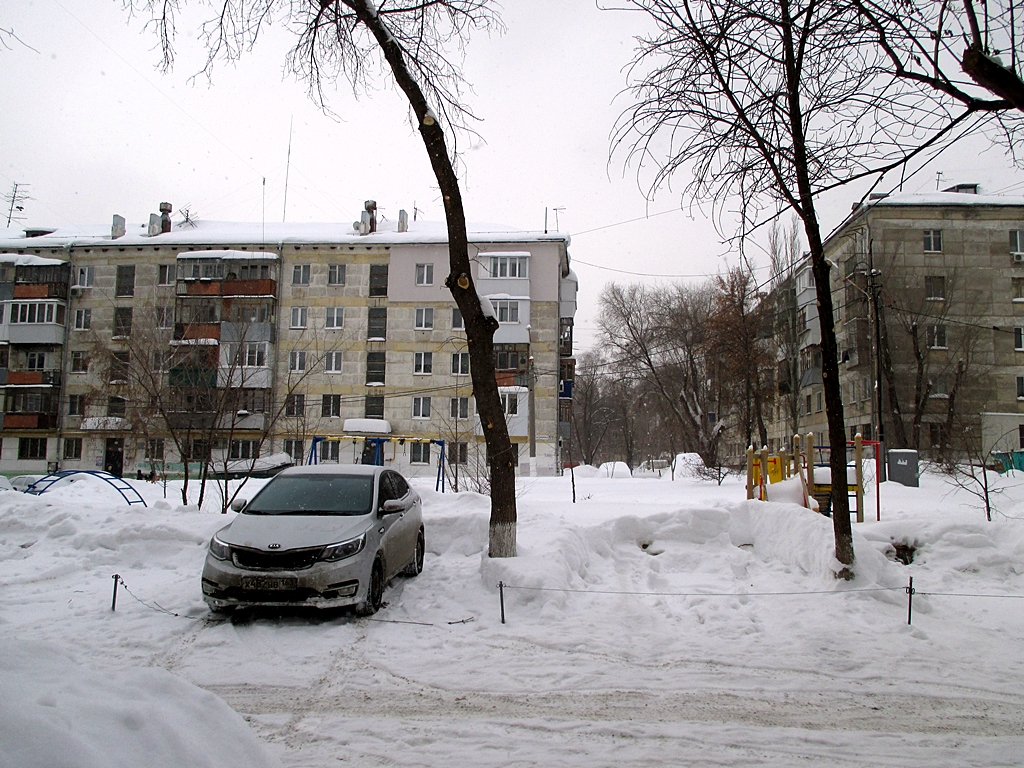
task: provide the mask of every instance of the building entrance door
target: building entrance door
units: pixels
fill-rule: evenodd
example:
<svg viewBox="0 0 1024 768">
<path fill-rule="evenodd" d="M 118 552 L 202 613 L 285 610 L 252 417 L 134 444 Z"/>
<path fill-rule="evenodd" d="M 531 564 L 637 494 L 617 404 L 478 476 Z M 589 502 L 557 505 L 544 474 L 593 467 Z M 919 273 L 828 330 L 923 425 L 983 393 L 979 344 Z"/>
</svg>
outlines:
<svg viewBox="0 0 1024 768">
<path fill-rule="evenodd" d="M 124 438 L 107 438 L 104 461 L 104 470 L 116 476 L 121 477 L 123 473 L 124 449 Z"/>
</svg>

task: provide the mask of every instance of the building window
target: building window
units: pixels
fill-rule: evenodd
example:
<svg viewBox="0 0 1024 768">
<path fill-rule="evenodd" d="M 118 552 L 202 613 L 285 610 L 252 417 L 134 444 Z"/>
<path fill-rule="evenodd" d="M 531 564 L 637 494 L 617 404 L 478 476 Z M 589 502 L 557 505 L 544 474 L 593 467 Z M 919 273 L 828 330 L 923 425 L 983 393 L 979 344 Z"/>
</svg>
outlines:
<svg viewBox="0 0 1024 768">
<path fill-rule="evenodd" d="M 85 351 L 71 351 L 71 373 L 86 373 L 88 369 L 88 363 Z"/>
<path fill-rule="evenodd" d="M 266 344 L 261 342 L 247 342 L 244 346 L 243 367 L 266 367 Z"/>
<path fill-rule="evenodd" d="M 306 350 L 292 350 L 289 354 L 289 372 L 301 372 L 306 370 Z"/>
<path fill-rule="evenodd" d="M 386 352 L 368 352 L 366 364 L 366 385 L 381 385 L 385 384 L 386 374 Z"/>
<path fill-rule="evenodd" d="M 524 278 L 528 276 L 527 271 L 528 258 L 521 256 L 492 256 L 490 259 L 490 265 L 489 276 L 492 278 Z"/>
<path fill-rule="evenodd" d="M 415 269 L 415 280 L 417 286 L 428 286 L 433 285 L 433 275 L 434 267 L 433 263 L 429 263 L 425 264 L 416 264 Z"/>
<path fill-rule="evenodd" d="M 368 325 L 367 336 L 368 340 L 382 340 L 386 339 L 387 325 L 387 309 L 384 307 L 372 307 L 368 309 Z"/>
<path fill-rule="evenodd" d="M 945 325 L 933 325 L 927 327 L 927 344 L 929 348 L 936 349 L 943 349 L 947 348 L 947 330 Z"/>
<path fill-rule="evenodd" d="M 432 373 L 432 352 L 418 352 L 414 354 L 414 374 L 427 375 Z"/>
<path fill-rule="evenodd" d="M 160 373 L 167 373 L 170 369 L 170 363 L 172 354 L 170 350 L 157 350 L 152 353 L 152 371 Z"/>
<path fill-rule="evenodd" d="M 114 322 L 113 335 L 115 338 L 120 337 L 128 337 L 131 335 L 133 311 L 131 307 L 119 307 L 114 309 Z"/>
<path fill-rule="evenodd" d="M 45 460 L 47 457 L 47 438 L 19 438 L 18 456 L 19 460 Z"/>
<path fill-rule="evenodd" d="M 464 442 L 457 442 L 449 445 L 448 459 L 450 464 L 459 464 L 464 465 L 468 463 L 468 444 Z"/>
<path fill-rule="evenodd" d="M 69 395 L 68 406 L 68 416 L 80 416 L 84 415 L 85 395 Z"/>
<path fill-rule="evenodd" d="M 1016 351 L 1024 351 L 1024 327 L 1016 327 L 1014 330 L 1014 346 Z"/>
<path fill-rule="evenodd" d="M 494 344 L 494 359 L 496 371 L 527 371 L 529 359 L 529 344 Z M 561 376 L 562 379 L 570 379 L 572 376 Z"/>
<path fill-rule="evenodd" d="M 120 397 L 112 396 L 108 398 L 107 413 L 107 417 L 124 418 L 126 414 L 126 400 Z"/>
<path fill-rule="evenodd" d="M 345 285 L 346 279 L 346 266 L 343 264 L 330 264 L 328 271 L 328 285 L 335 286 L 341 286 Z"/>
<path fill-rule="evenodd" d="M 329 329 L 339 329 L 343 327 L 344 313 L 344 307 L 328 307 L 326 310 L 326 318 L 325 327 Z"/>
<path fill-rule="evenodd" d="M 942 252 L 942 230 L 927 229 L 923 231 L 923 248 L 925 252 Z"/>
<path fill-rule="evenodd" d="M 499 395 L 503 412 L 507 415 L 514 415 L 518 414 L 518 396 L 515 394 L 501 394 Z"/>
<path fill-rule="evenodd" d="M 304 286 L 310 283 L 310 264 L 295 264 L 293 268 L 292 284 Z"/>
<path fill-rule="evenodd" d="M 495 316 L 499 323 L 519 323 L 519 302 L 514 300 L 490 300 L 494 310 Z"/>
<path fill-rule="evenodd" d="M 80 460 L 82 457 L 82 438 L 64 438 L 63 460 Z"/>
<path fill-rule="evenodd" d="M 291 307 L 291 328 L 307 328 L 308 311 L 308 307 Z"/>
<path fill-rule="evenodd" d="M 452 314 L 452 330 L 464 330 L 465 328 L 464 320 L 461 311 L 458 307 L 453 307 Z"/>
<path fill-rule="evenodd" d="M 341 394 L 324 394 L 322 397 L 322 407 L 321 416 L 327 418 L 340 417 L 341 413 Z"/>
<path fill-rule="evenodd" d="M 120 297 L 130 297 L 134 296 L 135 275 L 135 265 L 119 265 L 116 269 L 116 275 L 115 296 Z"/>
<path fill-rule="evenodd" d="M 75 313 L 74 330 L 89 330 L 91 327 L 91 309 L 78 309 Z"/>
<path fill-rule="evenodd" d="M 249 460 L 259 458 L 259 451 L 260 441 L 255 439 L 249 440 L 236 440 L 231 441 L 229 454 L 229 458 L 233 460 Z"/>
<path fill-rule="evenodd" d="M 9 319 L 10 324 L 28 324 L 57 323 L 63 325 L 65 316 L 65 305 L 37 303 L 23 303 L 21 304 L 12 304 Z"/>
<path fill-rule="evenodd" d="M 460 353 L 453 353 L 451 363 L 451 371 L 453 375 L 469 375 L 469 352 L 462 352 Z"/>
<path fill-rule="evenodd" d="M 340 351 L 334 351 L 325 353 L 324 364 L 325 372 L 330 373 L 341 373 L 343 365 L 343 353 Z"/>
<path fill-rule="evenodd" d="M 925 276 L 925 295 L 927 300 L 932 301 L 940 301 L 946 298 L 945 276 Z"/>
<path fill-rule="evenodd" d="M 410 448 L 410 464 L 430 464 L 430 443 L 414 442 Z"/>
<path fill-rule="evenodd" d="M 164 438 L 148 439 L 145 444 L 145 451 L 144 458 L 151 461 L 162 461 L 164 458 Z"/>
<path fill-rule="evenodd" d="M 455 397 L 450 399 L 450 417 L 456 419 L 466 419 L 469 415 L 469 397 Z"/>
<path fill-rule="evenodd" d="M 161 264 L 158 268 L 158 285 L 168 285 L 173 284 L 176 278 L 175 264 Z"/>
<path fill-rule="evenodd" d="M 304 394 L 290 394 L 286 396 L 285 405 L 285 416 L 290 417 L 303 417 L 305 413 L 305 401 Z"/>
<path fill-rule="evenodd" d="M 1024 253 L 1024 230 L 1011 230 L 1009 233 L 1009 238 L 1010 252 L 1014 254 L 1020 253 Z"/>
<path fill-rule="evenodd" d="M 948 377 L 944 375 L 940 375 L 934 378 L 936 379 L 930 381 L 931 388 L 929 394 L 930 397 L 937 398 L 949 398 L 949 386 Z"/>
<path fill-rule="evenodd" d="M 167 329 L 173 327 L 173 307 L 169 306 L 160 306 L 155 308 L 155 313 L 156 327 L 160 329 Z"/>
<path fill-rule="evenodd" d="M 430 397 L 413 397 L 413 410 L 412 417 L 415 419 L 428 419 L 430 416 Z"/>
<path fill-rule="evenodd" d="M 323 441 L 319 444 L 320 448 L 320 459 L 321 463 L 340 463 L 340 442 L 335 440 L 330 441 Z"/>
<path fill-rule="evenodd" d="M 812 412 L 812 397 L 809 393 L 805 399 L 805 415 L 810 415 Z"/>
<path fill-rule="evenodd" d="M 420 330 L 431 330 L 433 327 L 433 316 L 434 312 L 433 308 L 416 308 L 415 313 L 415 329 Z"/>
<path fill-rule="evenodd" d="M 388 264 L 382 265 L 370 265 L 369 288 L 369 297 L 386 297 L 388 292 Z"/>
<path fill-rule="evenodd" d="M 816 394 L 816 405 L 815 412 L 820 413 L 823 409 L 823 393 L 819 391 Z"/>
<path fill-rule="evenodd" d="M 1024 400 L 1024 376 L 1016 376 L 1017 394 L 1017 400 Z"/>
<path fill-rule="evenodd" d="M 89 266 L 87 267 L 80 267 L 76 270 L 74 278 L 75 280 L 74 285 L 81 287 L 90 287 L 93 285 L 94 271 L 94 267 Z"/>
<path fill-rule="evenodd" d="M 30 371 L 40 371 L 45 370 L 46 364 L 46 353 L 42 351 L 31 351 L 26 354 L 26 368 Z"/>
<path fill-rule="evenodd" d="M 286 439 L 283 446 L 284 452 L 288 454 L 296 464 L 302 464 L 304 461 L 304 445 L 302 440 Z"/>
<path fill-rule="evenodd" d="M 376 418 L 380 419 L 384 418 L 384 396 L 366 396 L 364 408 L 364 418 Z"/>
</svg>

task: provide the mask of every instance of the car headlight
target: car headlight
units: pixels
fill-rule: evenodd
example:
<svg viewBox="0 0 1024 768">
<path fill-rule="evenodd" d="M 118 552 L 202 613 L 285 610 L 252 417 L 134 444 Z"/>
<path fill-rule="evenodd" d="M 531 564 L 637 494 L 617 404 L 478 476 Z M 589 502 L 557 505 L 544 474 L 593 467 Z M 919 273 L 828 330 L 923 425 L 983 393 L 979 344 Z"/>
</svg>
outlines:
<svg viewBox="0 0 1024 768">
<path fill-rule="evenodd" d="M 209 547 L 210 554 L 217 559 L 222 560 L 231 560 L 231 550 L 229 545 L 218 539 L 216 535 L 211 540 Z"/>
<path fill-rule="evenodd" d="M 362 550 L 365 544 L 365 533 L 357 537 L 343 542 L 328 545 L 321 554 L 320 560 L 330 562 L 341 560 L 357 554 Z"/>
</svg>

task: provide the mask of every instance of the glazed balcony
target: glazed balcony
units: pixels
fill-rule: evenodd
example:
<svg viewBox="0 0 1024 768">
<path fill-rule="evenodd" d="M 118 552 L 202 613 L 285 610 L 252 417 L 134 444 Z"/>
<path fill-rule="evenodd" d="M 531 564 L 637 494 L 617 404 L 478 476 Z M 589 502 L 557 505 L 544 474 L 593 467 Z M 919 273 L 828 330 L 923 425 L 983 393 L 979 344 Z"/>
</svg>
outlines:
<svg viewBox="0 0 1024 768">
<path fill-rule="evenodd" d="M 222 282 L 222 295 L 226 297 L 255 296 L 277 296 L 277 281 L 270 279 L 234 280 L 229 279 Z"/>
</svg>

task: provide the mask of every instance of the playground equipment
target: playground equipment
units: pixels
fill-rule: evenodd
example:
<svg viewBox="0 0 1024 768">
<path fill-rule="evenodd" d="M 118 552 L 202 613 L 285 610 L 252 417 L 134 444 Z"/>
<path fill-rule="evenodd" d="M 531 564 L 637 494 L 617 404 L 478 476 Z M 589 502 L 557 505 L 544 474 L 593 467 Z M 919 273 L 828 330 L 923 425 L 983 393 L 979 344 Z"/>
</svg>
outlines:
<svg viewBox="0 0 1024 768">
<path fill-rule="evenodd" d="M 815 498 L 819 511 L 828 516 L 831 514 L 832 480 L 827 459 L 828 446 L 814 446 L 813 433 L 808 433 L 802 442 L 800 434 L 793 437 L 793 454 L 784 451 L 770 456 L 766 447 L 756 454 L 751 446 L 747 451 L 747 499 L 769 500 L 768 486 L 799 476 L 804 506 L 813 508 L 810 499 Z M 854 440 L 847 443 L 847 447 L 853 449 L 853 478 L 846 477 L 846 488 L 849 498 L 855 499 L 855 505 L 851 512 L 855 512 L 857 522 L 864 522 L 865 479 L 864 474 L 864 447 L 873 447 L 875 470 L 874 476 L 876 520 L 880 520 L 880 507 L 879 484 L 876 480 L 880 477 L 881 445 L 878 441 L 863 440 L 858 433 Z M 814 458 L 817 451 L 817 464 Z"/>
<path fill-rule="evenodd" d="M 445 492 L 444 464 L 446 455 L 446 441 L 441 439 L 425 440 L 421 438 L 408 437 L 395 435 L 381 436 L 353 435 L 349 434 L 336 437 L 314 436 L 306 462 L 307 466 L 320 464 L 320 444 L 330 441 L 344 441 L 351 440 L 353 444 L 353 462 L 368 465 L 385 466 L 385 444 L 403 445 L 407 442 L 429 443 L 440 446 L 435 485 L 435 491 Z M 357 456 L 355 452 L 359 441 L 363 441 L 362 453 Z"/>
<path fill-rule="evenodd" d="M 40 495 L 48 490 L 53 484 L 66 477 L 78 474 L 84 474 L 93 476 L 105 481 L 117 491 L 129 506 L 136 504 L 147 506 L 145 502 L 133 486 L 122 478 L 105 471 L 95 470 L 62 470 L 42 477 L 27 488 L 24 493 L 35 495 Z"/>
</svg>

